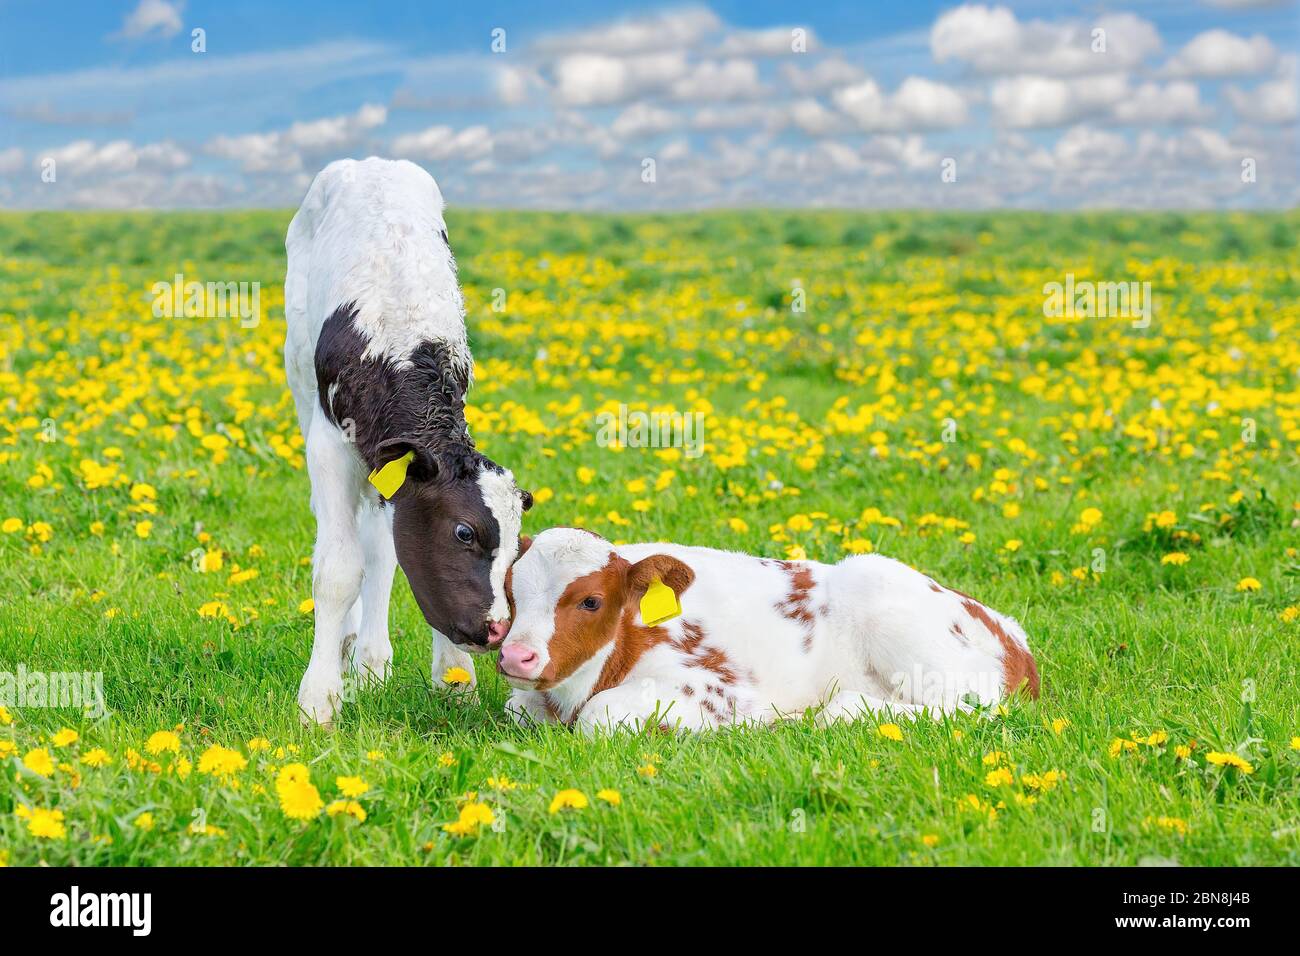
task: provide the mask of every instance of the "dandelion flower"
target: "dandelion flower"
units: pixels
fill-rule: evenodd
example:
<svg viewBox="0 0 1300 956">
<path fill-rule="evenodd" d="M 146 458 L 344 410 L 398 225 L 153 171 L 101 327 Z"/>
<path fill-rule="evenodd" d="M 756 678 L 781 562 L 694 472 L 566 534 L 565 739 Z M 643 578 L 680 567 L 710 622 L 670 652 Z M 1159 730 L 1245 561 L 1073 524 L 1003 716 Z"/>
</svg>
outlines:
<svg viewBox="0 0 1300 956">
<path fill-rule="evenodd" d="M 79 738 L 79 734 L 75 731 L 69 728 L 63 728 L 51 738 L 52 745 L 56 747 L 66 747 L 76 742 Z"/>
<path fill-rule="evenodd" d="M 63 839 L 66 835 L 63 811 L 37 808 L 32 811 L 27 823 L 29 833 L 35 837 L 49 839 Z"/>
<path fill-rule="evenodd" d="M 489 806 L 485 803 L 475 800 L 470 800 L 463 805 L 460 810 L 458 820 L 441 826 L 444 831 L 457 836 L 466 836 L 476 834 L 480 826 L 489 826 L 494 822 L 495 818 Z"/>
<path fill-rule="evenodd" d="M 170 731 L 158 731 L 151 735 L 146 744 L 146 751 L 152 755 L 157 755 L 167 751 L 178 754 L 180 747 L 180 739 L 177 733 Z"/>
<path fill-rule="evenodd" d="M 111 756 L 102 748 L 95 748 L 85 753 L 81 758 L 80 762 L 84 765 L 92 767 L 100 767 L 109 765 L 112 761 Z"/>
<path fill-rule="evenodd" d="M 566 809 L 581 810 L 588 807 L 588 798 L 578 789 L 565 789 L 558 792 L 551 802 L 548 811 L 552 815 Z"/>
<path fill-rule="evenodd" d="M 325 805 L 317 789 L 310 781 L 308 769 L 302 763 L 291 763 L 281 769 L 276 779 L 276 787 L 282 811 L 289 819 L 302 820 L 311 820 L 318 816 Z"/>
<path fill-rule="evenodd" d="M 455 685 L 470 684 L 472 676 L 469 671 L 461 667 L 451 667 L 446 670 L 442 676 L 442 682 L 448 684 Z"/>
<path fill-rule="evenodd" d="M 622 801 L 621 794 L 617 790 L 609 788 L 600 789 L 596 794 L 596 798 L 612 806 L 620 806 Z"/>
<path fill-rule="evenodd" d="M 363 795 L 370 789 L 368 784 L 361 778 L 357 776 L 338 776 L 335 781 L 338 788 L 346 797 L 357 797 Z"/>
<path fill-rule="evenodd" d="M 985 785 L 990 787 L 1009 786 L 1014 782 L 1014 777 L 1009 768 L 1001 767 L 987 773 L 985 777 Z"/>
<path fill-rule="evenodd" d="M 1207 752 L 1206 757 L 1207 762 L 1214 765 L 1227 766 L 1240 770 L 1244 774 L 1253 774 L 1254 770 L 1253 765 L 1235 753 L 1221 752 Z"/>
<path fill-rule="evenodd" d="M 311 614 L 314 610 L 314 599 L 308 598 L 298 604 L 298 612 L 305 614 Z"/>
<path fill-rule="evenodd" d="M 346 800 L 340 799 L 332 802 L 325 808 L 328 816 L 332 817 L 343 814 L 353 817 L 360 822 L 364 822 L 367 818 L 367 813 L 360 803 L 354 800 Z"/>
<path fill-rule="evenodd" d="M 1262 585 L 1260 581 L 1253 577 L 1243 577 L 1236 585 L 1235 590 L 1239 592 L 1252 592 L 1260 590 Z"/>
<path fill-rule="evenodd" d="M 1186 553 L 1182 552 L 1170 552 L 1162 556 L 1161 561 L 1161 565 L 1170 565 L 1179 566 L 1187 564 L 1190 559 Z"/>
<path fill-rule="evenodd" d="M 903 735 L 900 727 L 894 723 L 886 723 L 878 726 L 877 731 L 880 736 L 893 741 L 900 742 L 903 740 Z"/>
<path fill-rule="evenodd" d="M 154 815 L 150 812 L 146 811 L 137 816 L 133 822 L 134 828 L 143 832 L 147 832 L 153 830 L 155 826 L 155 820 Z"/>
<path fill-rule="evenodd" d="M 54 763 L 48 751 L 42 748 L 37 748 L 29 751 L 23 756 L 23 763 L 26 768 L 40 776 L 48 778 L 54 773 L 55 768 Z"/>
<path fill-rule="evenodd" d="M 212 745 L 202 754 L 199 760 L 198 769 L 201 774 L 228 777 L 247 767 L 247 759 L 239 751 L 218 745 Z"/>
</svg>

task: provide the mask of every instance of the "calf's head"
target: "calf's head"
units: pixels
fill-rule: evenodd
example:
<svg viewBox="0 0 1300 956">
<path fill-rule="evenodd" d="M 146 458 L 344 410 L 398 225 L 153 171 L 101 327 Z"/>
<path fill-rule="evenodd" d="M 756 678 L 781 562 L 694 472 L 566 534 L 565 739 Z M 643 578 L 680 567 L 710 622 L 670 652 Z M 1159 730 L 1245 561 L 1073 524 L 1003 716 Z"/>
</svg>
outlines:
<svg viewBox="0 0 1300 956">
<path fill-rule="evenodd" d="M 680 596 L 695 579 L 690 568 L 674 557 L 659 553 L 632 563 L 616 554 L 607 539 L 580 529 L 558 528 L 545 531 L 533 538 L 507 576 L 507 590 L 512 616 L 509 632 L 501 646 L 498 669 L 512 686 L 543 691 L 566 680 L 617 638 L 652 640 L 652 630 L 640 622 L 639 603 L 652 581 L 657 577 Z"/>
<path fill-rule="evenodd" d="M 508 628 L 509 606 L 505 591 L 505 575 L 518 554 L 522 515 L 532 504 L 531 494 L 518 488 L 511 473 L 477 453 L 456 456 L 436 453 L 399 441 L 384 444 L 381 460 L 390 461 L 413 452 L 405 479 L 392 497 L 394 550 L 422 613 L 431 627 L 470 652 L 482 652 L 499 643 Z"/>
</svg>

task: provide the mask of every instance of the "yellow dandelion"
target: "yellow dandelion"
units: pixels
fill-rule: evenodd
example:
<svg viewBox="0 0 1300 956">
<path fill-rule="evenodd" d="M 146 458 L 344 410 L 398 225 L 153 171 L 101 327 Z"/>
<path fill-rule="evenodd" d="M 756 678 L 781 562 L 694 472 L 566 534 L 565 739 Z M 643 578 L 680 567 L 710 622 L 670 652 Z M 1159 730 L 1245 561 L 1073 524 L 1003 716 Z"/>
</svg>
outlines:
<svg viewBox="0 0 1300 956">
<path fill-rule="evenodd" d="M 551 815 L 567 809 L 580 810 L 587 808 L 589 799 L 579 790 L 575 789 L 565 789 L 558 792 L 552 800 L 548 810 Z"/>
<path fill-rule="evenodd" d="M 1234 753 L 1216 751 L 1207 753 L 1204 758 L 1211 764 L 1230 767 L 1238 770 L 1247 775 L 1254 773 L 1253 765 L 1240 756 Z"/>
<path fill-rule="evenodd" d="M 55 765 L 48 751 L 42 748 L 35 748 L 27 752 L 22 759 L 23 765 L 32 772 L 47 778 L 53 775 L 55 769 Z"/>
<path fill-rule="evenodd" d="M 37 808 L 32 811 L 27 823 L 29 833 L 34 837 L 49 839 L 63 839 L 66 835 L 63 811 Z"/>
<path fill-rule="evenodd" d="M 880 736 L 892 741 L 901 742 L 904 738 L 900 727 L 894 723 L 886 723 L 878 726 L 877 732 Z"/>
<path fill-rule="evenodd" d="M 360 822 L 364 822 L 367 818 L 367 813 L 360 803 L 355 800 L 348 800 L 340 799 L 331 802 L 326 808 L 327 815 L 333 817 L 342 814 L 353 817 Z"/>
<path fill-rule="evenodd" d="M 108 752 L 102 748 L 95 748 L 82 755 L 80 762 L 84 765 L 92 767 L 102 767 L 111 764 L 112 759 Z"/>
<path fill-rule="evenodd" d="M 146 751 L 152 755 L 157 755 L 167 751 L 178 754 L 180 747 L 180 739 L 177 733 L 170 731 L 158 731 L 151 735 L 145 746 Z"/>
<path fill-rule="evenodd" d="M 364 794 L 370 789 L 368 784 L 361 778 L 357 776 L 337 776 L 335 781 L 338 788 L 346 797 L 358 797 Z"/>
<path fill-rule="evenodd" d="M 247 765 L 247 760 L 240 751 L 213 744 L 201 755 L 198 765 L 198 769 L 201 774 L 228 777 L 244 769 Z"/>
</svg>

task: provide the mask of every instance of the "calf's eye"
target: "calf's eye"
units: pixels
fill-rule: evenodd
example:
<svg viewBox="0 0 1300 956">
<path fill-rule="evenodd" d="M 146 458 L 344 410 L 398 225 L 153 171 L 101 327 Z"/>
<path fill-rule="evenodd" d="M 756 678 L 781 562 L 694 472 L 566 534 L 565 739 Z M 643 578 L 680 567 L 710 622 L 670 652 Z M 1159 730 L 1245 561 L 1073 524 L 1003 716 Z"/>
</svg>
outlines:
<svg viewBox="0 0 1300 956">
<path fill-rule="evenodd" d="M 581 609 L 589 611 L 594 611 L 599 610 L 601 606 L 601 602 L 600 598 L 593 596 L 589 596 L 582 601 L 580 605 Z"/>
<path fill-rule="evenodd" d="M 466 544 L 470 544 L 474 542 L 475 538 L 475 534 L 472 528 L 463 523 L 458 523 L 455 528 L 455 535 L 460 542 Z"/>
</svg>

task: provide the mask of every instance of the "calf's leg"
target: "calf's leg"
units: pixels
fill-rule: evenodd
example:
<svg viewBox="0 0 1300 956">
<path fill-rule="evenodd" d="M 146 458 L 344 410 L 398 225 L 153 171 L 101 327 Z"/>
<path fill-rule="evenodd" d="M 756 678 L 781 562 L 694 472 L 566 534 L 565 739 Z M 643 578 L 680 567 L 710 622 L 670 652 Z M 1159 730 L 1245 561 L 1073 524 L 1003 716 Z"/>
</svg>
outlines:
<svg viewBox="0 0 1300 956">
<path fill-rule="evenodd" d="M 447 690 L 469 697 L 476 697 L 477 678 L 471 655 L 458 647 L 438 631 L 432 629 L 432 681 L 435 689 Z M 449 683 L 443 680 L 448 671 L 457 668 L 462 669 L 469 674 L 469 682 L 465 684 Z"/>
<path fill-rule="evenodd" d="M 312 486 L 312 505 L 317 521 L 317 537 L 313 557 L 314 639 L 309 663 L 300 685 L 298 700 L 303 722 L 330 726 L 342 699 L 342 652 L 348 619 L 362 589 L 363 563 L 357 513 L 364 476 L 361 461 L 336 427 L 318 413 L 311 421 L 305 456 Z"/>
<path fill-rule="evenodd" d="M 359 603 L 361 611 L 357 639 L 351 650 L 349 663 L 361 679 L 385 680 L 390 673 L 393 651 L 389 634 L 389 607 L 396 562 L 392 533 L 391 510 L 380 506 L 376 501 L 366 501 L 359 510 L 358 521 L 364 567 Z"/>
</svg>

